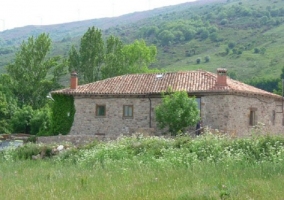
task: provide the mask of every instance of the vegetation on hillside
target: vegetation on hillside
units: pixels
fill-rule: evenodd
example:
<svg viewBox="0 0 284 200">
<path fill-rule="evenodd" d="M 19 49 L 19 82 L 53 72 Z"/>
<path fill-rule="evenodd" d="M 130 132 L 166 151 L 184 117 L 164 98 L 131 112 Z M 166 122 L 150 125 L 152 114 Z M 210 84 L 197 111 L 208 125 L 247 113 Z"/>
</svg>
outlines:
<svg viewBox="0 0 284 200">
<path fill-rule="evenodd" d="M 247 82 L 252 79 L 276 79 L 281 70 L 283 61 L 281 44 L 283 40 L 284 1 L 253 0 L 249 1 L 239 0 L 232 0 L 206 1 L 200 0 L 200 1 L 139 13 L 140 18 L 135 17 L 135 14 L 131 15 L 133 22 L 127 24 L 123 23 L 102 27 L 105 37 L 112 35 L 120 38 L 123 42 L 127 44 L 139 39 L 144 39 L 148 45 L 153 44 L 157 46 L 157 61 L 150 66 L 161 68 L 170 71 L 178 70 L 203 69 L 214 72 L 219 67 L 226 67 L 233 78 Z M 52 54 L 67 56 L 72 44 L 78 44 L 80 39 L 84 32 L 82 30 L 81 35 L 72 34 L 71 28 L 60 38 L 54 39 L 55 47 Z M 7 60 L 12 54 L 8 53 L 0 55 L 2 65 L 8 63 Z M 95 26 L 101 28 L 100 24 L 100 20 L 95 20 Z M 62 26 L 62 33 L 69 24 Z M 54 30 L 50 30 L 50 35 L 54 35 Z M 93 25 L 87 24 L 85 30 Z M 15 47 L 8 45 L 10 51 Z M 129 14 L 124 17 L 129 19 Z M 57 28 L 57 33 L 61 32 Z"/>
</svg>

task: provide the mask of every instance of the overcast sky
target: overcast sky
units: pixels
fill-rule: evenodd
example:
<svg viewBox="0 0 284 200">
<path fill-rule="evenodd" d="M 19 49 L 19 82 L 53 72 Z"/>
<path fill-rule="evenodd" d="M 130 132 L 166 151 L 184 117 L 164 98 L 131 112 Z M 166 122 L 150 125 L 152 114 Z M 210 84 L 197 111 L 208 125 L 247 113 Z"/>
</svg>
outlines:
<svg viewBox="0 0 284 200">
<path fill-rule="evenodd" d="M 0 0 L 0 31 L 28 25 L 40 25 L 57 24 L 82 20 L 117 16 L 138 11 L 148 10 L 169 5 L 173 5 L 193 1 L 195 0 Z"/>
</svg>

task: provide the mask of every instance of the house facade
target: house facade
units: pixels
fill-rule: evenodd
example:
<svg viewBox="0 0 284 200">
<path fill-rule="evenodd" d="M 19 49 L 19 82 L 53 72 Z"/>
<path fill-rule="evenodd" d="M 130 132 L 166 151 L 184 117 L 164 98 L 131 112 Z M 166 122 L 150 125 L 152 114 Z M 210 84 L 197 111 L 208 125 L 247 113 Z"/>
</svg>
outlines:
<svg viewBox="0 0 284 200">
<path fill-rule="evenodd" d="M 137 132 L 141 132 L 153 134 L 159 134 L 155 120 L 155 107 L 162 102 L 161 93 L 171 87 L 173 91 L 187 91 L 189 96 L 194 96 L 198 102 L 203 127 L 208 127 L 209 129 L 218 130 L 234 136 L 244 136 L 250 134 L 253 128 L 260 123 L 264 125 L 264 130 L 270 133 L 280 134 L 284 132 L 283 119 L 283 99 L 280 95 L 273 94 L 229 78 L 226 69 L 218 69 L 216 74 L 202 70 L 182 72 L 177 72 L 158 74 L 135 74 L 119 76 L 88 84 L 78 86 L 77 73 L 72 73 L 71 78 L 71 87 L 66 89 L 58 90 L 51 93 L 56 94 L 73 95 L 76 112 L 70 134 L 94 135 L 103 136 L 109 138 L 115 138 L 122 134 L 127 135 Z"/>
</svg>

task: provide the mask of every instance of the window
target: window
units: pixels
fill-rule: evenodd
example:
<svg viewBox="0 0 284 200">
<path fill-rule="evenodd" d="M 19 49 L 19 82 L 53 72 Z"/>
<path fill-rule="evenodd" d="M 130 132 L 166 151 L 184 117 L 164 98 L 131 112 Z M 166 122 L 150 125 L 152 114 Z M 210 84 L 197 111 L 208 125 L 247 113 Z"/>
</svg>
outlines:
<svg viewBox="0 0 284 200">
<path fill-rule="evenodd" d="M 276 111 L 274 109 L 272 112 L 272 124 L 275 125 L 276 113 Z"/>
<path fill-rule="evenodd" d="M 254 108 L 250 108 L 249 123 L 250 126 L 255 126 L 257 122 L 256 117 L 256 110 L 258 109 Z"/>
<path fill-rule="evenodd" d="M 123 117 L 133 117 L 133 105 L 124 105 L 123 108 Z"/>
<path fill-rule="evenodd" d="M 104 105 L 96 105 L 96 116 L 101 117 L 107 116 L 106 115 L 106 106 Z"/>
<path fill-rule="evenodd" d="M 197 103 L 199 111 L 201 110 L 201 98 L 196 98 Z"/>
</svg>

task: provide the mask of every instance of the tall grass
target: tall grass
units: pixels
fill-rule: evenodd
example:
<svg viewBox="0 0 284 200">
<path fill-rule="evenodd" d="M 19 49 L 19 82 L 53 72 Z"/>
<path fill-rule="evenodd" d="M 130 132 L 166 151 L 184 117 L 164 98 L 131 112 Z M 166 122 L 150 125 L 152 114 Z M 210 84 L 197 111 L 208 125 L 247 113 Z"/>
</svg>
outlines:
<svg viewBox="0 0 284 200">
<path fill-rule="evenodd" d="M 6 199 L 281 199 L 284 194 L 282 187 L 284 183 L 284 164 L 283 160 L 284 154 L 284 137 L 266 136 L 238 139 L 232 139 L 225 137 L 208 134 L 194 139 L 187 137 L 180 137 L 173 139 L 154 137 L 128 137 L 105 143 L 95 143 L 84 148 L 68 150 L 54 157 L 41 160 L 31 160 L 29 156 L 19 156 L 19 154 L 30 154 L 30 151 L 10 150 L 2 152 L 0 158 L 0 186 L 1 198 Z M 29 144 L 33 151 L 36 146 Z"/>
</svg>

